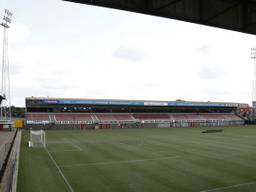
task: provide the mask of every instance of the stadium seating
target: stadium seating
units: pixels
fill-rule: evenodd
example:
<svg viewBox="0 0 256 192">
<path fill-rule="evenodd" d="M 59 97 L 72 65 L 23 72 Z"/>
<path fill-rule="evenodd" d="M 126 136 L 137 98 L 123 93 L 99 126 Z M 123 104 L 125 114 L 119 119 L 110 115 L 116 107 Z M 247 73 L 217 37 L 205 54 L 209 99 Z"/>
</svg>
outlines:
<svg viewBox="0 0 256 192">
<path fill-rule="evenodd" d="M 26 119 L 29 121 L 50 121 L 49 116 L 48 114 L 44 114 L 30 113 L 31 114 L 27 114 Z"/>
<path fill-rule="evenodd" d="M 127 114 L 109 113 L 54 113 L 48 113 L 50 114 L 42 113 L 29 113 L 26 117 L 26 124 L 45 125 L 45 128 L 50 129 L 58 127 L 66 129 L 69 125 L 73 128 L 78 127 L 82 128 L 87 127 L 96 123 L 101 124 L 108 124 L 117 125 L 125 123 L 137 125 L 135 126 L 138 127 L 137 123 L 146 124 L 152 126 L 150 127 L 158 126 L 157 123 L 169 123 L 168 127 L 184 127 L 207 126 L 211 126 L 234 125 L 239 125 L 244 123 L 243 119 L 234 114 L 230 113 L 174 113 L 170 114 L 156 113 L 136 113 L 132 114 L 126 113 Z M 115 127 L 114 125 L 110 127 Z M 67 126 L 64 125 L 67 124 Z"/>
<path fill-rule="evenodd" d="M 103 122 L 111 122 L 126 121 L 134 121 L 134 117 L 133 119 L 132 116 L 129 114 L 95 114 L 95 115 L 98 120 L 98 121 Z"/>
<path fill-rule="evenodd" d="M 114 116 L 116 120 L 121 121 L 134 121 L 134 118 L 129 114 L 115 114 Z"/>
<path fill-rule="evenodd" d="M 78 114 L 76 115 L 75 113 L 74 118 L 74 120 L 77 121 L 87 122 L 88 121 L 92 121 L 91 115 L 87 114 Z"/>
<path fill-rule="evenodd" d="M 89 114 L 55 114 L 54 116 L 57 122 L 58 121 L 65 122 L 65 121 L 74 122 L 91 122 L 92 120 L 91 115 Z"/>
<path fill-rule="evenodd" d="M 208 113 L 204 113 L 206 114 L 201 114 L 202 117 L 207 120 L 240 120 L 242 119 L 234 114 L 222 114 L 212 113 L 214 114 Z"/>
<path fill-rule="evenodd" d="M 169 114 L 133 114 L 133 117 L 139 121 L 146 122 L 144 123 L 151 122 L 162 122 L 166 121 L 170 122 L 171 121 L 170 116 Z"/>
<path fill-rule="evenodd" d="M 136 118 L 147 119 L 169 119 L 169 114 L 147 114 L 144 113 L 140 114 L 134 114 L 132 115 Z"/>
<path fill-rule="evenodd" d="M 115 119 L 113 115 L 106 115 L 102 114 L 99 114 L 95 115 L 99 121 L 115 121 Z"/>
<path fill-rule="evenodd" d="M 55 114 L 55 117 L 56 121 L 74 121 L 74 115 L 70 114 Z"/>
</svg>

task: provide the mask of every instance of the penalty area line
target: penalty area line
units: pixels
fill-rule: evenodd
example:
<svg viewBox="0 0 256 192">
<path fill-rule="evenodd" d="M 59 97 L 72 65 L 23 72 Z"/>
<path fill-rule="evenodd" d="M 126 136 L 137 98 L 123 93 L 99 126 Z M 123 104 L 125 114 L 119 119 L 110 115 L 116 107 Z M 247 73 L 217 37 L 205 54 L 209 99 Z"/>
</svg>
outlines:
<svg viewBox="0 0 256 192">
<path fill-rule="evenodd" d="M 247 186 L 256 184 L 255 180 L 254 182 L 250 182 L 238 184 L 225 187 L 213 188 L 214 189 L 203 190 L 199 192 L 214 192 L 226 190 L 239 187 Z"/>
<path fill-rule="evenodd" d="M 70 191 L 70 192 L 74 192 L 74 190 L 63 173 L 60 168 L 57 164 L 56 162 L 46 147 L 45 148 L 45 149 L 50 158 L 57 169 L 59 173 L 62 177 L 64 181 L 68 187 Z"/>
<path fill-rule="evenodd" d="M 68 152 L 73 152 L 82 151 L 80 150 L 49 150 L 49 152 L 54 153 Z"/>
</svg>

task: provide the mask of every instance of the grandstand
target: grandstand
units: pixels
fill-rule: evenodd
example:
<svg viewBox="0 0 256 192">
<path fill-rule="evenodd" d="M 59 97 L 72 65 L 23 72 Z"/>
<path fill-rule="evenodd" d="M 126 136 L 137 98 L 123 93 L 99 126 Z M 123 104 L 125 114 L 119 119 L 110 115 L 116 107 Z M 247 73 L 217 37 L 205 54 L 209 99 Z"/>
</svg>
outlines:
<svg viewBox="0 0 256 192">
<path fill-rule="evenodd" d="M 176 101 L 144 101 L 140 100 L 136 101 L 128 100 L 113 100 L 91 99 L 79 99 L 57 98 L 46 98 L 30 97 L 26 99 L 26 128 L 55 129 L 76 128 L 80 129 L 97 127 L 102 128 L 121 128 L 125 127 L 129 128 L 134 127 L 186 127 L 209 126 L 239 125 L 244 124 L 244 119 L 240 116 L 238 114 L 239 109 L 248 107 L 248 104 L 236 103 L 198 102 Z"/>
</svg>

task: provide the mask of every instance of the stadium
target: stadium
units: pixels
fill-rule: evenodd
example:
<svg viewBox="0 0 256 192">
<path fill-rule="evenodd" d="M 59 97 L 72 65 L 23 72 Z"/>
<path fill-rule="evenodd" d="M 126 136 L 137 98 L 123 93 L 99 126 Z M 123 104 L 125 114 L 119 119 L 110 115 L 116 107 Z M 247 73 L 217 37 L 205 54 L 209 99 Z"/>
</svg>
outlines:
<svg viewBox="0 0 256 192">
<path fill-rule="evenodd" d="M 104 56 L 115 42 L 106 44 L 108 29 L 122 26 L 123 22 L 129 20 L 126 15 L 116 24 L 107 23 L 107 17 L 115 20 L 118 16 L 111 12 L 103 14 L 98 7 L 115 9 L 177 20 L 249 34 L 256 36 L 256 0 L 218 0 L 201 1 L 175 0 L 132 0 L 128 1 L 98 0 L 66 0 L 59 3 L 29 2 L 29 6 L 15 2 L 11 5 L 18 10 L 17 5 L 29 7 L 29 12 L 22 10 L 29 22 L 50 27 L 45 29 L 38 27 L 30 40 L 37 39 L 37 43 L 45 46 L 47 50 L 34 47 L 30 48 L 24 47 L 26 41 L 20 40 L 22 46 L 12 46 L 13 51 L 19 47 L 14 69 L 19 73 L 19 62 L 23 61 L 27 65 L 20 71 L 27 71 L 27 76 L 17 76 L 9 68 L 8 45 L 8 32 L 13 14 L 5 8 L 2 26 L 4 31 L 3 40 L 2 79 L 0 93 L 0 192 L 116 192 L 256 192 L 256 48 L 251 48 L 251 54 L 254 64 L 252 98 L 252 105 L 241 101 L 241 87 L 248 88 L 244 83 L 238 83 L 250 75 L 242 71 L 248 66 L 242 66 L 237 75 L 234 71 L 235 66 L 231 63 L 228 69 L 230 73 L 223 73 L 229 82 L 217 81 L 219 76 L 225 69 L 219 71 L 212 67 L 203 69 L 205 83 L 207 90 L 218 91 L 222 83 L 226 90 L 219 95 L 231 94 L 227 90 L 234 89 L 236 102 L 214 98 L 217 94 L 213 94 L 214 102 L 208 101 L 200 91 L 204 84 L 200 81 L 193 81 L 192 68 L 181 66 L 178 76 L 173 68 L 161 68 L 159 62 L 165 62 L 166 57 L 155 61 L 154 66 L 150 66 L 150 60 L 154 57 L 146 57 L 146 66 L 138 67 L 139 63 L 143 63 L 143 53 L 120 47 L 105 58 Z M 10 76 L 16 81 L 16 97 L 22 95 L 24 117 L 16 118 L 13 111 L 15 107 L 11 105 Z M 191 53 L 182 46 L 183 55 L 176 57 L 176 67 L 185 61 L 194 62 L 193 55 L 209 54 L 210 48 L 204 46 Z M 155 91 L 161 96 L 169 91 L 175 92 L 183 97 L 186 93 L 191 100 L 177 99 L 171 96 L 169 100 L 146 99 L 154 96 Z M 94 97 L 90 97 L 89 84 L 96 93 L 98 88 L 105 86 L 111 94 L 115 92 L 119 97 Z M 155 41 L 149 35 L 150 46 L 166 51 L 168 58 L 176 56 L 176 49 L 181 42 L 176 42 L 174 50 L 170 50 Z M 88 18 L 85 31 L 82 30 L 82 18 L 67 14 L 71 11 L 86 12 L 83 16 Z M 89 44 L 90 49 L 103 45 L 104 51 L 96 49 L 95 55 L 83 49 L 84 44 Z M 159 78 L 160 84 L 150 85 L 147 78 L 144 85 L 135 81 L 142 80 L 147 73 L 151 82 Z M 42 10 L 45 15 L 39 21 L 29 20 L 30 14 L 34 16 Z M 15 28 L 21 35 L 16 39 L 29 35 L 29 31 L 23 31 L 25 27 L 21 25 Z M 113 65 L 107 62 L 116 60 L 124 65 L 128 63 L 128 68 Z M 144 98 L 136 100 L 136 85 L 143 94 Z M 92 57 L 102 65 L 90 68 L 93 64 L 88 58 Z M 124 33 L 120 32 L 122 39 L 138 42 Z M 213 59 L 214 66 L 219 60 L 222 66 L 227 62 L 222 60 L 223 53 L 220 53 L 221 60 Z M 115 99 L 130 93 L 134 99 Z M 162 32 L 157 33 L 150 25 L 148 34 L 155 33 L 160 37 Z M 81 70 L 75 63 L 80 61 L 77 57 L 83 58 Z M 239 59 L 240 51 L 235 57 L 240 65 L 244 64 Z M 136 23 L 130 32 L 138 33 Z M 76 47 L 74 39 L 81 41 L 82 45 Z M 146 93 L 141 85 L 152 87 Z M 187 88 L 197 83 L 196 91 Z M 118 80 L 122 83 L 111 88 L 110 83 L 115 84 Z M 116 57 L 115 60 L 104 60 L 108 57 Z M 95 39 L 102 37 L 98 46 Z M 128 76 L 128 82 L 134 81 L 128 85 L 124 83 Z M 68 38 L 63 34 L 70 29 Z M 224 44 L 219 43 L 217 52 L 221 52 L 220 46 Z M 168 76 L 181 77 L 170 80 Z M 184 36 L 184 45 L 189 46 Z M 158 87 L 162 87 L 164 91 L 160 93 Z M 197 95 L 199 99 L 193 99 L 193 94 Z M 188 57 L 190 60 L 184 60 L 180 57 Z M 75 25 L 81 27 L 76 32 Z M 209 64 L 206 58 L 201 61 Z M 60 27 L 63 20 L 65 28 Z M 62 42 L 56 41 L 58 35 Z M 211 33 L 206 39 L 212 39 Z M 116 93 L 126 91 L 124 95 Z M 33 65 L 29 66 L 30 57 Z M 29 96 L 32 91 L 36 96 Z M 89 6 L 83 10 L 81 6 Z M 27 93 L 24 97 L 20 92 Z M 90 12 L 93 6 L 95 12 Z M 52 5 L 59 6 L 58 10 Z M 26 81 L 28 76 L 33 78 Z M 78 87 L 79 82 L 84 86 Z M 27 58 L 25 52 L 30 53 Z M 64 57 L 70 53 L 71 57 Z M 69 64 L 65 69 L 65 62 Z M 17 15 L 22 16 L 19 10 Z M 57 61 L 56 56 L 62 59 Z M 88 39 L 83 38 L 89 34 Z M 95 21 L 100 20 L 100 25 Z M 20 59 L 20 54 L 25 60 Z M 144 37 L 145 33 L 138 37 Z M 101 56 L 103 60 L 97 60 Z M 114 32 L 113 36 L 119 34 Z M 149 72 L 151 67 L 153 72 Z M 184 80 L 185 84 L 180 83 Z"/>
<path fill-rule="evenodd" d="M 256 172 L 254 150 L 256 129 L 254 125 L 245 125 L 247 114 L 251 109 L 248 104 L 239 103 L 170 101 L 134 100 L 118 100 L 38 97 L 26 97 L 26 106 L 25 127 L 27 131 L 23 131 L 21 145 L 21 153 L 17 187 L 18 191 L 32 191 L 39 186 L 42 191 L 159 191 L 186 191 L 209 192 L 214 191 L 218 192 L 227 191 L 254 191 L 256 186 L 254 170 Z"/>
<path fill-rule="evenodd" d="M 249 108 L 249 104 L 233 103 L 192 102 L 180 101 L 142 101 L 120 100 L 104 100 L 82 99 L 45 98 L 26 98 L 26 127 L 34 129 L 66 129 L 75 128 L 79 129 L 96 128 L 114 128 L 153 127 L 157 128 L 166 127 L 199 127 L 237 125 L 244 125 L 244 119 L 239 112 L 243 109 Z"/>
</svg>

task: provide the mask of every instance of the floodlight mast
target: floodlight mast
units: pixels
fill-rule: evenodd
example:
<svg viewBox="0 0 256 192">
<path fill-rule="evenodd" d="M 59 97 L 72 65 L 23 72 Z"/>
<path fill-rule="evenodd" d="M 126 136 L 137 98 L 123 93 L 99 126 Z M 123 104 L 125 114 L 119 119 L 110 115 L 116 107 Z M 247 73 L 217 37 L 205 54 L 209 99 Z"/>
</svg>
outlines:
<svg viewBox="0 0 256 192">
<path fill-rule="evenodd" d="M 251 58 L 253 61 L 253 80 L 252 95 L 252 105 L 255 110 L 256 108 L 256 47 L 252 48 L 251 49 Z"/>
<path fill-rule="evenodd" d="M 11 124 L 11 108 L 10 89 L 10 84 L 9 69 L 9 65 L 8 46 L 8 30 L 10 27 L 11 20 L 12 14 L 9 10 L 5 9 L 2 23 L 0 23 L 0 24 L 3 28 L 3 42 L 2 61 L 2 74 L 1 81 L 0 100 L 0 123 L 3 127 L 7 127 L 5 125 Z"/>
</svg>

